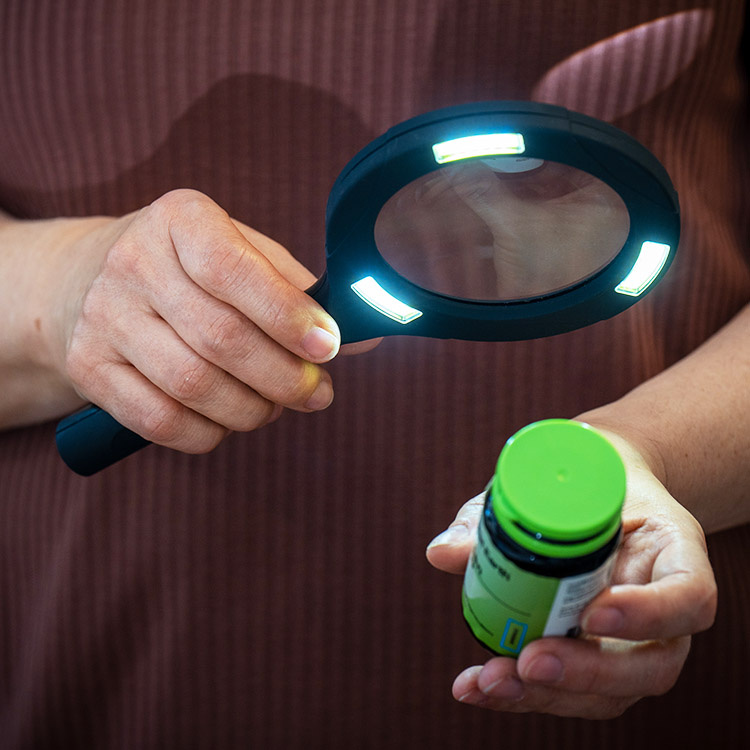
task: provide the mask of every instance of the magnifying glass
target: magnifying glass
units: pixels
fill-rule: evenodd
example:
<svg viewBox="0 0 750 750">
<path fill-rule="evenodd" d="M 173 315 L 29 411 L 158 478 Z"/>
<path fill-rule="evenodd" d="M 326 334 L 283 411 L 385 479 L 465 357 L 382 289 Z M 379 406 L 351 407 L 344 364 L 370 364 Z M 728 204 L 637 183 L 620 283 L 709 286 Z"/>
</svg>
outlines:
<svg viewBox="0 0 750 750">
<path fill-rule="evenodd" d="M 441 338 L 498 341 L 530 339 L 567 332 L 613 316 L 635 303 L 663 277 L 675 254 L 680 232 L 679 201 L 666 171 L 653 154 L 631 136 L 602 121 L 555 106 L 529 102 L 496 101 L 450 107 L 415 117 L 394 127 L 359 152 L 342 171 L 330 192 L 326 215 L 326 271 L 308 292 L 337 321 L 344 343 L 397 334 Z M 60 421 L 56 435 L 58 450 L 69 467 L 79 474 L 91 475 L 149 443 L 94 405 Z"/>
</svg>

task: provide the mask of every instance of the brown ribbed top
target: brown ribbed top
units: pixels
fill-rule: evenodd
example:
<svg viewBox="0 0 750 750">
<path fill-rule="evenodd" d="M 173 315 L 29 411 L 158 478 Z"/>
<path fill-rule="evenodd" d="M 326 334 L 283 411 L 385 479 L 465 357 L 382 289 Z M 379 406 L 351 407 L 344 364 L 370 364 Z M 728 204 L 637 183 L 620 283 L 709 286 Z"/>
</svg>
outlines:
<svg viewBox="0 0 750 750">
<path fill-rule="evenodd" d="M 390 125 L 436 106 L 480 99 L 540 99 L 609 119 L 645 143 L 664 162 L 681 196 L 683 232 L 678 258 L 663 284 L 632 310 L 585 330 L 539 341 L 502 344 L 392 339 L 364 357 L 342 358 L 332 365 L 337 400 L 321 415 L 292 414 L 256 433 L 232 436 L 211 455 L 191 458 L 154 446 L 89 480 L 70 474 L 55 454 L 52 424 L 0 434 L 0 749 L 64 748 L 317 748 L 333 750 L 482 747 L 567 748 L 748 747 L 747 669 L 750 664 L 750 527 L 725 532 L 709 539 L 721 593 L 716 627 L 697 638 L 678 686 L 666 697 L 644 700 L 619 719 L 603 723 L 485 713 L 453 702 L 449 686 L 459 669 L 486 659 L 463 627 L 459 604 L 460 582 L 428 567 L 423 547 L 486 482 L 505 437 L 533 419 L 574 414 L 616 398 L 693 349 L 750 300 L 747 109 L 738 53 L 745 4 L 736 0 L 639 0 L 605 4 L 586 0 L 359 0 L 6 0 L 0 6 L 0 208 L 20 217 L 125 213 L 178 186 L 202 189 L 238 218 L 282 242 L 317 273 L 323 269 L 324 201 L 338 171 L 357 150 Z"/>
</svg>

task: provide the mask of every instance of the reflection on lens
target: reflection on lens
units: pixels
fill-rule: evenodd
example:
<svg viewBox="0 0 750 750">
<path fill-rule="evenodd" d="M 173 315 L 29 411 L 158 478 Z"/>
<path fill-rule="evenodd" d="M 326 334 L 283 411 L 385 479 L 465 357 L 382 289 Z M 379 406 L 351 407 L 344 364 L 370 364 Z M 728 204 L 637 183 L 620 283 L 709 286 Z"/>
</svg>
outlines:
<svg viewBox="0 0 750 750">
<path fill-rule="evenodd" d="M 588 173 L 560 163 L 509 156 L 475 160 L 444 166 L 406 185 L 383 205 L 375 225 L 375 240 L 380 254 L 398 273 L 423 288 L 456 297 L 480 300 L 513 300 L 537 297 L 570 287 L 596 273 L 614 259 L 626 241 L 629 230 L 629 216 L 624 202 L 613 189 Z"/>
</svg>

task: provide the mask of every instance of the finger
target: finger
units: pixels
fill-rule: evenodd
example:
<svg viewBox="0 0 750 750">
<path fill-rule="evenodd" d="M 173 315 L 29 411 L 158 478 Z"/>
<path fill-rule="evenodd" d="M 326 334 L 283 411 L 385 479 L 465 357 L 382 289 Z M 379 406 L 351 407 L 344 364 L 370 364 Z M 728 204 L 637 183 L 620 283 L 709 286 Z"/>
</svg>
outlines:
<svg viewBox="0 0 750 750">
<path fill-rule="evenodd" d="M 582 616 L 582 627 L 585 632 L 602 636 L 612 636 L 637 641 L 653 639 L 666 639 L 699 632 L 711 626 L 716 613 L 717 595 L 715 579 L 704 547 L 697 538 L 686 538 L 680 536 L 666 546 L 658 555 L 653 566 L 653 581 L 646 584 L 625 584 L 613 586 L 602 593 L 587 607 Z"/>
<path fill-rule="evenodd" d="M 343 355 L 353 355 L 365 353 L 370 351 L 377 347 L 382 342 L 383 338 L 378 338 L 352 343 L 342 345 L 340 352 Z"/>
<path fill-rule="evenodd" d="M 552 687 L 566 692 L 619 698 L 638 697 L 663 694 L 673 687 L 682 669 L 690 648 L 690 636 L 662 641 L 631 642 L 612 639 L 587 639 L 543 638 L 528 645 L 518 658 L 517 671 L 524 683 Z"/>
<path fill-rule="evenodd" d="M 447 530 L 438 535 L 428 546 L 426 554 L 429 562 L 435 567 L 446 572 L 460 574 L 464 571 L 475 542 L 476 531 L 484 505 L 486 492 L 482 492 L 464 504 Z"/>
<path fill-rule="evenodd" d="M 282 245 L 258 231 L 240 222 L 233 220 L 238 229 L 248 241 L 265 255 L 279 272 L 300 290 L 307 290 L 318 279 Z M 382 342 L 382 337 L 343 345 L 340 350 L 341 355 L 354 355 L 368 352 L 375 348 Z"/>
<path fill-rule="evenodd" d="M 192 191 L 175 191 L 179 195 L 169 194 L 160 199 L 164 205 L 158 209 L 167 213 L 170 238 L 182 266 L 190 278 L 209 294 L 233 306 L 257 325 L 275 341 L 299 356 L 314 362 L 327 362 L 337 354 L 340 343 L 340 333 L 334 320 L 311 298 L 287 280 L 262 253 L 247 240 L 223 210 L 206 196 Z M 179 203 L 179 219 L 175 221 L 170 212 L 170 201 Z M 178 210 L 172 204 L 171 211 Z"/>
<path fill-rule="evenodd" d="M 452 688 L 453 697 L 460 702 L 478 706 L 482 706 L 486 703 L 488 696 L 482 692 L 478 685 L 478 676 L 484 667 L 477 665 L 468 668 L 458 675 L 454 681 Z M 519 690 L 519 697 L 522 693 L 522 687 Z"/>
<path fill-rule="evenodd" d="M 123 356 L 140 372 L 168 396 L 192 410 L 233 431 L 249 431 L 268 423 L 276 405 L 220 368 L 209 362 L 184 343 L 162 319 L 155 316 L 146 316 L 141 323 L 138 339 L 129 338 L 124 341 L 121 350 Z"/>
<path fill-rule="evenodd" d="M 149 315 L 147 311 L 127 305 L 123 312 L 105 295 L 97 298 L 102 304 L 91 304 L 84 330 L 79 333 L 68 354 L 68 366 L 79 393 L 91 402 L 107 410 L 119 423 L 150 441 L 186 452 L 197 453 L 211 450 L 229 433 L 227 428 L 188 408 L 156 386 L 124 357 L 119 349 L 129 338 L 124 329 L 142 331 L 148 327 Z M 99 334 L 99 330 L 106 330 L 107 335 L 104 341 Z M 150 337 L 146 336 L 142 343 L 148 347 Z M 159 359 L 163 354 L 160 350 L 155 357 Z"/>
<path fill-rule="evenodd" d="M 461 702 L 491 710 L 513 713 L 545 713 L 565 717 L 577 717 L 591 719 L 606 719 L 618 716 L 638 699 L 633 697 L 619 698 L 571 693 L 562 689 L 525 683 L 518 676 L 514 659 L 498 658 L 490 661 L 482 667 L 471 667 L 458 676 L 453 685 L 453 696 Z"/>
<path fill-rule="evenodd" d="M 214 449 L 229 432 L 226 428 L 174 400 L 152 383 L 128 362 L 99 362 L 93 379 L 94 387 L 84 393 L 92 403 L 104 405 L 120 424 L 154 443 L 188 453 L 204 453 Z"/>
<path fill-rule="evenodd" d="M 300 290 L 307 290 L 316 280 L 314 274 L 295 258 L 284 246 L 255 229 L 233 219 L 232 221 L 248 242 L 263 253 L 273 265 L 277 271 Z"/>
<path fill-rule="evenodd" d="M 265 255 L 279 272 L 300 290 L 307 290 L 318 279 L 282 245 L 258 231 L 240 222 L 233 220 L 238 229 L 248 241 Z M 342 345 L 340 353 L 344 355 L 351 355 L 369 352 L 382 342 L 382 338 L 378 338 Z"/>
<path fill-rule="evenodd" d="M 251 388 L 268 401 L 301 411 L 313 411 L 325 408 L 332 402 L 333 394 L 331 379 L 324 369 L 293 354 L 272 339 L 235 308 L 210 296 L 185 277 L 175 279 L 172 288 L 173 294 L 154 298 L 153 304 L 157 313 L 167 320 L 179 337 L 196 353 Z M 184 299 L 191 299 L 190 304 L 184 304 Z"/>
</svg>

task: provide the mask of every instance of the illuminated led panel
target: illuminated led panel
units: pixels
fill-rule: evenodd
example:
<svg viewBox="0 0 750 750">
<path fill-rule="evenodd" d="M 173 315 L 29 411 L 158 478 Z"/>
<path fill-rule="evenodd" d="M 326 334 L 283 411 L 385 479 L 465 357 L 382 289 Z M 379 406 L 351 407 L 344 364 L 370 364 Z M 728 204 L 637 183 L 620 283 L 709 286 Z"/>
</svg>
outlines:
<svg viewBox="0 0 750 750">
<path fill-rule="evenodd" d="M 422 316 L 423 312 L 405 304 L 383 289 L 377 281 L 370 275 L 350 285 L 352 290 L 366 303 L 382 314 L 402 324 L 406 324 Z"/>
<path fill-rule="evenodd" d="M 616 292 L 631 296 L 640 296 L 656 278 L 666 262 L 671 248 L 668 244 L 646 241 L 642 244 L 640 253 L 634 265 L 629 273 L 615 288 Z"/>
<path fill-rule="evenodd" d="M 469 158 L 496 155 L 502 155 L 519 154 L 525 151 L 524 137 L 519 133 L 489 133 L 462 137 L 434 144 L 432 148 L 436 162 L 442 164 Z"/>
</svg>

